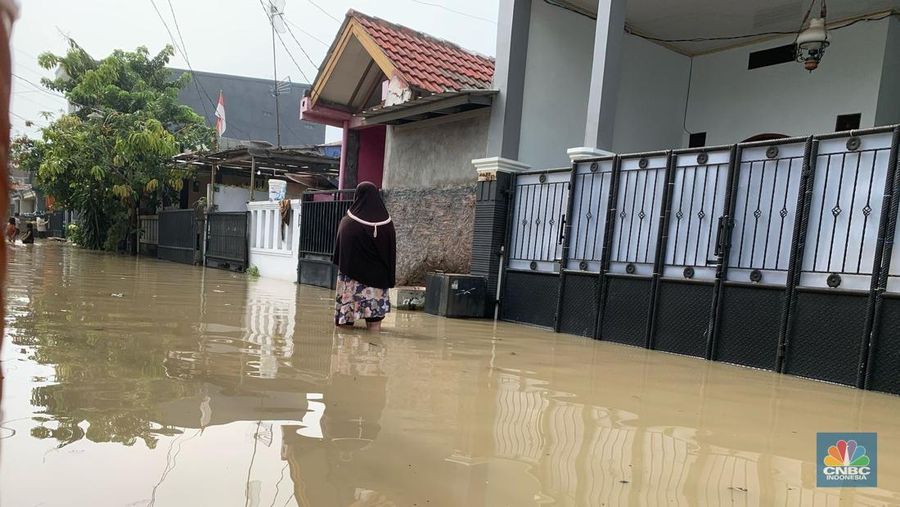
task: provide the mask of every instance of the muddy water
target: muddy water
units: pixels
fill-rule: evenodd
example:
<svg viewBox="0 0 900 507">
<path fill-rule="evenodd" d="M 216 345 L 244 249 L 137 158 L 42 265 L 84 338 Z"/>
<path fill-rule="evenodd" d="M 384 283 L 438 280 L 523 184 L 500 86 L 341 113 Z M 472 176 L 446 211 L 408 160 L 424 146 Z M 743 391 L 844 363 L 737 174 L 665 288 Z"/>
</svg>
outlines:
<svg viewBox="0 0 900 507">
<path fill-rule="evenodd" d="M 359 330 L 335 332 L 330 323 L 330 295 L 327 291 L 162 262 L 93 254 L 47 243 L 13 249 L 9 277 L 7 331 L 1 359 L 6 378 L 0 428 L 0 506 L 106 505 L 269 506 L 458 505 L 748 505 L 900 505 L 900 398 L 562 335 L 514 325 L 446 320 L 420 314 L 397 313 L 389 319 L 382 334 L 373 336 Z M 816 489 L 815 431 L 878 431 L 878 489 Z"/>
</svg>

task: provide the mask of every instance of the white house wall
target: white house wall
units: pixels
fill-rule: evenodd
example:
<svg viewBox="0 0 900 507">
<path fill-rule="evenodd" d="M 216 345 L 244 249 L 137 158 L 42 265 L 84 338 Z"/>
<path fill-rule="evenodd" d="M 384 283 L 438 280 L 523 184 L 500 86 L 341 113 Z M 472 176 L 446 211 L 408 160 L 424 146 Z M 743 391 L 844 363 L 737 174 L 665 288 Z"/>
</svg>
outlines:
<svg viewBox="0 0 900 507">
<path fill-rule="evenodd" d="M 570 164 L 566 151 L 569 147 L 581 145 L 584 136 L 587 102 L 590 83 L 595 23 L 591 19 L 561 8 L 552 6 L 543 1 L 533 1 L 529 31 L 518 160 L 535 168 L 563 167 Z"/>
<path fill-rule="evenodd" d="M 626 33 L 623 43 L 623 55 L 612 151 L 621 153 L 647 151 L 682 146 L 684 107 L 687 95 L 690 59 L 644 39 Z"/>
<path fill-rule="evenodd" d="M 900 19 L 892 16 L 889 20 L 889 25 L 885 47 L 890 49 L 884 52 L 883 69 L 881 80 L 876 116 L 876 124 L 883 125 L 900 123 Z"/>
<path fill-rule="evenodd" d="M 760 133 L 777 133 L 794 136 L 834 131 L 836 115 L 861 113 L 861 127 L 874 127 L 888 24 L 887 20 L 859 24 L 830 33 L 831 43 L 818 70 L 808 73 L 797 63 L 786 63 L 751 70 L 747 70 L 749 53 L 791 43 L 790 37 L 694 58 L 690 97 L 686 125 L 690 132 L 707 132 L 707 145 L 738 142 Z"/>
</svg>

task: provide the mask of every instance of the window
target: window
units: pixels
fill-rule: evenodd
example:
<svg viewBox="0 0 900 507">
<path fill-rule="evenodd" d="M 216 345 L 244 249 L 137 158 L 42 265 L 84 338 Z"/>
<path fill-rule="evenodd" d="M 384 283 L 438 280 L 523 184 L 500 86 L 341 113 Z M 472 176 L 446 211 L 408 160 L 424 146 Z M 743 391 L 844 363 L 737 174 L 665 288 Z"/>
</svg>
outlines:
<svg viewBox="0 0 900 507">
<path fill-rule="evenodd" d="M 848 114 L 838 115 L 836 120 L 835 129 L 836 132 L 840 132 L 850 130 L 859 129 L 861 121 L 861 113 L 854 113 L 852 114 Z"/>
<path fill-rule="evenodd" d="M 794 44 L 786 45 L 749 53 L 748 70 L 750 70 L 794 61 L 796 57 L 796 52 Z"/>
<path fill-rule="evenodd" d="M 702 147 L 706 145 L 706 140 L 707 132 L 699 132 L 697 133 L 691 133 L 689 137 L 689 148 Z"/>
</svg>

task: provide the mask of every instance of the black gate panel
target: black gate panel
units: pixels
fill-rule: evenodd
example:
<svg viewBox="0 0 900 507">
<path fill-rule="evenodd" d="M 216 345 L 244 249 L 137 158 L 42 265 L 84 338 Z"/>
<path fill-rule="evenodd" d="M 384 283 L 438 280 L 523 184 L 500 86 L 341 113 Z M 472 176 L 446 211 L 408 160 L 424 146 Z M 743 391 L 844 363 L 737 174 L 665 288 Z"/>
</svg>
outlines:
<svg viewBox="0 0 900 507">
<path fill-rule="evenodd" d="M 785 288 L 780 286 L 772 286 L 726 283 L 723 292 L 720 326 L 720 334 L 717 341 L 717 349 L 714 356 L 717 360 L 740 365 L 771 370 L 775 369 L 779 335 L 782 322 L 785 292 Z"/>
<path fill-rule="evenodd" d="M 607 278 L 603 293 L 600 322 L 600 339 L 642 346 L 647 346 L 651 311 L 654 300 L 654 290 L 657 279 L 657 261 L 663 222 L 662 216 L 666 207 L 664 202 L 668 195 L 666 191 L 670 153 L 649 153 L 620 158 L 614 208 L 609 215 L 612 221 L 610 230 Z"/>
<path fill-rule="evenodd" d="M 861 384 L 871 328 L 869 310 L 873 300 L 873 272 L 881 270 L 880 252 L 883 238 L 879 230 L 886 212 L 883 196 L 891 194 L 892 178 L 888 178 L 893 136 L 890 131 L 858 136 L 828 136 L 820 138 L 814 151 L 815 162 L 806 211 L 806 228 L 796 293 L 792 299 L 786 331 L 787 342 L 784 372 L 850 385 Z"/>
<path fill-rule="evenodd" d="M 706 151 L 686 151 L 678 153 L 673 157 L 670 201 L 666 215 L 665 242 L 661 247 L 662 259 L 650 340 L 651 348 L 687 355 L 706 358 L 708 353 L 714 295 L 718 289 L 717 276 L 722 252 L 718 245 L 720 225 L 727 210 L 732 169 L 733 148 Z"/>
<path fill-rule="evenodd" d="M 504 291 L 501 303 L 501 315 L 504 320 L 530 324 L 546 327 L 552 327 L 555 322 L 555 315 L 557 304 L 559 281 L 558 275 L 551 273 L 546 273 L 515 271 L 506 271 L 503 283 Z"/>
<path fill-rule="evenodd" d="M 872 356 L 872 362 L 870 367 L 868 388 L 900 395 L 900 294 L 885 294 L 882 301 L 880 329 L 876 330 L 878 337 Z"/>
<path fill-rule="evenodd" d="M 687 282 L 662 279 L 659 284 L 659 297 L 660 303 L 656 314 L 657 324 L 654 340 L 654 348 L 659 350 L 698 357 L 705 357 L 713 294 L 713 283 Z"/>
<path fill-rule="evenodd" d="M 642 347 L 646 346 L 646 340 L 651 290 L 651 278 L 608 275 L 605 280 L 606 286 L 606 300 L 603 319 L 601 325 L 600 339 Z"/>
<path fill-rule="evenodd" d="M 242 271 L 246 269 L 248 261 L 248 217 L 246 212 L 216 212 L 207 214 L 207 237 L 206 260 L 208 265 L 213 264 Z"/>
<path fill-rule="evenodd" d="M 595 322 L 599 305 L 599 278 L 598 274 L 576 273 L 567 273 L 564 278 L 565 286 L 562 295 L 562 301 L 559 328 L 561 332 L 593 338 Z"/>
<path fill-rule="evenodd" d="M 194 264 L 198 245 L 197 222 L 194 209 L 168 210 L 159 212 L 159 231 L 158 258 L 166 260 L 188 264 Z"/>
<path fill-rule="evenodd" d="M 867 293 L 850 294 L 846 292 L 827 292 L 798 289 L 798 301 L 796 305 L 793 332 L 788 343 L 788 358 L 784 372 L 800 376 L 849 385 L 856 384 L 859 366 L 859 352 L 861 333 L 865 323 L 868 298 Z"/>
</svg>

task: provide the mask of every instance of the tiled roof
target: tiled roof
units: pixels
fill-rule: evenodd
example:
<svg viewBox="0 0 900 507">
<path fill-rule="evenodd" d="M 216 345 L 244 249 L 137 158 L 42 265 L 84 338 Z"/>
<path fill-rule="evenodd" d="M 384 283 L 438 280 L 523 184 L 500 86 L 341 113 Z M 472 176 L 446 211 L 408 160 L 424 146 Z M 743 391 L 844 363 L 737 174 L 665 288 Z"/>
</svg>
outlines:
<svg viewBox="0 0 900 507">
<path fill-rule="evenodd" d="M 451 43 L 414 30 L 351 10 L 346 15 L 358 22 L 378 45 L 394 66 L 401 78 L 413 87 L 433 93 L 438 93 L 468 89 L 490 89 L 494 70 L 494 59 L 471 52 Z"/>
</svg>

